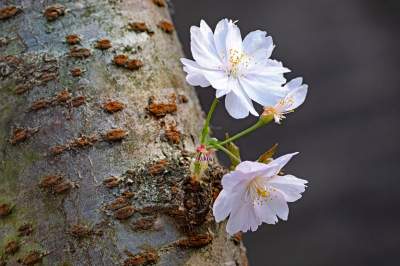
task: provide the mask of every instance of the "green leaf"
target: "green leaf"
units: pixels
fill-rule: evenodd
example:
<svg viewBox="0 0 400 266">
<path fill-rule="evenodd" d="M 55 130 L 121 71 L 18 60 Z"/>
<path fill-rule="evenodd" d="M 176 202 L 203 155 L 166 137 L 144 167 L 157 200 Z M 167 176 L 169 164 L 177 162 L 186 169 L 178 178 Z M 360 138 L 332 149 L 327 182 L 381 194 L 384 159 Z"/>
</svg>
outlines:
<svg viewBox="0 0 400 266">
<path fill-rule="evenodd" d="M 258 162 L 265 163 L 267 164 L 268 163 L 272 160 L 272 158 L 275 154 L 277 150 L 278 144 L 279 143 L 276 143 L 268 150 L 264 153 L 258 158 Z"/>
<path fill-rule="evenodd" d="M 232 153 L 234 155 L 240 160 L 240 151 L 239 147 L 232 142 L 230 142 L 224 145 L 226 149 Z M 232 170 L 237 166 L 239 162 L 234 158 L 231 156 L 229 156 L 231 163 L 231 167 L 230 165 L 231 170 Z M 226 139 L 230 138 L 229 137 L 228 133 L 227 135 L 226 133 Z"/>
</svg>

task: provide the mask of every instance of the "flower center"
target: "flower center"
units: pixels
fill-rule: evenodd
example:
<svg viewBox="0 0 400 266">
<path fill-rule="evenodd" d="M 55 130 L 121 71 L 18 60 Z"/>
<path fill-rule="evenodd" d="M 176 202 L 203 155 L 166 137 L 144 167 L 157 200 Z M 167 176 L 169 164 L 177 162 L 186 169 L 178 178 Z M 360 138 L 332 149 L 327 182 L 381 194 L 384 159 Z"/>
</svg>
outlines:
<svg viewBox="0 0 400 266">
<path fill-rule="evenodd" d="M 255 203 L 260 203 L 267 200 L 270 195 L 271 194 L 269 189 L 267 186 L 265 179 L 261 177 L 255 177 L 248 185 L 247 189 L 247 193 L 248 199 Z"/>
<path fill-rule="evenodd" d="M 228 60 L 229 66 L 229 71 L 228 69 L 229 75 L 230 75 L 234 77 L 238 77 L 243 67 L 245 68 L 248 66 L 249 60 L 247 55 L 246 54 L 235 49 L 230 49 L 229 54 L 229 62 Z"/>
<path fill-rule="evenodd" d="M 294 103 L 294 101 L 293 97 L 288 97 L 281 99 L 274 107 L 270 106 L 264 107 L 264 110 L 263 115 L 273 115 L 275 120 L 275 122 L 280 123 L 281 120 L 285 118 L 285 114 L 287 114 L 295 111 L 291 109 L 291 105 L 292 107 Z"/>
</svg>

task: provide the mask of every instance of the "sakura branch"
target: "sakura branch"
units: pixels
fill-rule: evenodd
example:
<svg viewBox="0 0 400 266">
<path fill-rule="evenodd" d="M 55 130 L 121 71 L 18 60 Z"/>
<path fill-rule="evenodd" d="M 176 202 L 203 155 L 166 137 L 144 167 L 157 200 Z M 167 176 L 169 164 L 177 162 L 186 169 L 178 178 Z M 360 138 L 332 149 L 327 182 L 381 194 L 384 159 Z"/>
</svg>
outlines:
<svg viewBox="0 0 400 266">
<path fill-rule="evenodd" d="M 272 38 L 264 31 L 259 30 L 251 32 L 242 40 L 240 31 L 235 22 L 224 18 L 217 25 L 213 32 L 206 22 L 202 20 L 199 27 L 191 26 L 191 49 L 194 60 L 182 58 L 183 68 L 187 74 L 186 79 L 188 83 L 194 86 L 207 87 L 212 86 L 216 91 L 216 96 L 212 103 L 200 136 L 200 144 L 198 148 L 191 168 L 193 181 L 200 182 L 212 159 L 213 150 L 223 151 L 232 161 L 231 171 L 222 178 L 223 189 L 214 203 L 213 211 L 216 221 L 220 222 L 229 217 L 226 229 L 229 234 L 233 234 L 250 230 L 254 231 L 263 223 L 274 224 L 278 221 L 278 217 L 284 220 L 288 218 L 288 209 L 287 202 L 292 202 L 301 198 L 301 194 L 305 191 L 307 181 L 291 175 L 283 175 L 281 170 L 296 153 L 285 155 L 273 160 L 276 149 L 276 145 L 265 153 L 255 162 L 251 161 L 241 161 L 239 148 L 233 142 L 268 124 L 272 121 L 280 124 L 285 115 L 291 113 L 303 103 L 307 94 L 308 86 L 302 83 L 302 78 L 296 78 L 287 83 L 284 74 L 291 71 L 280 62 L 270 58 L 275 47 Z M 256 123 L 248 128 L 223 140 L 218 140 L 210 135 L 210 123 L 214 112 L 220 100 L 225 95 L 225 107 L 230 116 L 236 119 L 246 118 L 250 114 L 259 117 Z M 254 107 L 253 101 L 263 106 L 264 110 L 260 116 Z"/>
</svg>

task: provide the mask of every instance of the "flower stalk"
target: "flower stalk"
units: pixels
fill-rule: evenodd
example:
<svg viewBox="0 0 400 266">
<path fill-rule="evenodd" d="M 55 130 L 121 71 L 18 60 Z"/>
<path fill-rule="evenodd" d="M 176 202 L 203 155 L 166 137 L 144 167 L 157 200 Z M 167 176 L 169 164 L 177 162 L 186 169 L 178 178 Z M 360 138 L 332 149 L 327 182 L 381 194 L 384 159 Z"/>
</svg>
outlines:
<svg viewBox="0 0 400 266">
<path fill-rule="evenodd" d="M 210 108 L 209 112 L 208 112 L 206 120 L 202 130 L 200 141 L 200 143 L 204 145 L 205 144 L 209 134 L 209 125 L 213 114 L 219 101 L 218 102 L 218 98 L 214 98 L 214 99 Z"/>
<path fill-rule="evenodd" d="M 252 132 L 269 123 L 273 120 L 273 115 L 268 115 L 264 116 L 262 115 L 258 121 L 255 124 L 248 128 L 225 140 L 218 143 L 221 145 L 224 145 L 237 140 L 238 139 Z"/>
</svg>

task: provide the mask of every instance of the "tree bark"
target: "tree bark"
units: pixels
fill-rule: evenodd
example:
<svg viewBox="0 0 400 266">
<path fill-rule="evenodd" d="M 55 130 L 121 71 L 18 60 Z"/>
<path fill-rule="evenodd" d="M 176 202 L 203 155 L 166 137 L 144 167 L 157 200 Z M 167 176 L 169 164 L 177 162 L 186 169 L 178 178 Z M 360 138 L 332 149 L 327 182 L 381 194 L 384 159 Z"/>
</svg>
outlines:
<svg viewBox="0 0 400 266">
<path fill-rule="evenodd" d="M 173 30 L 168 10 L 163 1 L 139 0 L 25 1 L 0 1 L 0 259 L 0 265 L 143 265 L 147 264 L 168 265 L 246 265 L 246 257 L 239 237 L 232 239 L 225 232 L 224 225 L 215 224 L 211 211 L 212 201 L 220 188 L 219 182 L 223 171 L 218 165 L 211 167 L 204 184 L 190 183 L 190 160 L 195 148 L 203 117 L 194 89 L 186 85 L 179 60 L 182 54 L 178 39 Z"/>
</svg>

